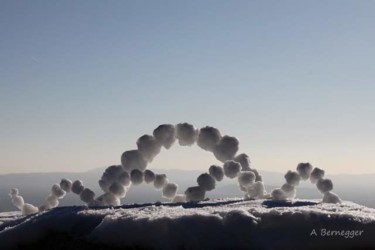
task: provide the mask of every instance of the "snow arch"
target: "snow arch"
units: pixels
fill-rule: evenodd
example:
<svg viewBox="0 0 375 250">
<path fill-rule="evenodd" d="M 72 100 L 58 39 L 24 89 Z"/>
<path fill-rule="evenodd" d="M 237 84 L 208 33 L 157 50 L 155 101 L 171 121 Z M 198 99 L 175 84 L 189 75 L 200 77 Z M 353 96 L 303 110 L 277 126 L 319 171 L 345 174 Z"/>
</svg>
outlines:
<svg viewBox="0 0 375 250">
<path fill-rule="evenodd" d="M 284 176 L 286 182 L 280 188 L 274 189 L 271 193 L 272 199 L 277 200 L 282 200 L 291 199 L 295 198 L 296 194 L 296 188 L 299 184 L 301 180 L 304 181 L 310 179 L 311 183 L 316 185 L 317 189 L 323 194 L 323 202 L 330 203 L 340 203 L 341 201 L 337 194 L 332 192 L 333 187 L 333 183 L 329 178 L 324 178 L 325 172 L 324 170 L 316 167 L 314 169 L 310 163 L 299 163 L 296 169 L 298 171 L 293 171 L 289 170 Z"/>
<path fill-rule="evenodd" d="M 252 190 L 250 194 L 253 198 L 260 198 L 265 196 L 265 190 L 261 177 L 256 169 L 250 168 L 250 159 L 248 155 L 243 153 L 237 154 L 239 147 L 239 143 L 238 138 L 226 135 L 222 136 L 219 130 L 213 127 L 207 126 L 200 129 L 195 128 L 192 124 L 186 123 L 180 123 L 176 125 L 168 124 L 163 124 L 154 129 L 152 135 L 143 135 L 136 141 L 137 149 L 126 151 L 121 155 L 121 165 L 108 167 L 99 182 L 102 189 L 107 196 L 113 194 L 124 198 L 127 189 L 131 184 L 138 185 L 144 182 L 149 183 L 153 182 L 155 188 L 161 190 L 163 197 L 175 202 L 192 201 L 199 201 L 204 199 L 206 192 L 213 190 L 218 182 L 222 180 L 225 176 L 232 179 L 236 178 L 238 179 L 241 190 L 246 191 L 247 187 L 258 182 L 254 187 L 258 187 Z M 211 165 L 206 173 L 202 173 L 197 179 L 197 185 L 190 187 L 182 194 L 177 194 L 178 185 L 169 181 L 166 175 L 154 173 L 146 168 L 161 151 L 161 148 L 170 149 L 177 141 L 180 146 L 191 146 L 195 144 L 205 151 L 212 152 L 216 159 L 222 162 L 224 166 Z M 115 205 L 109 203 L 104 202 L 105 205 Z M 92 202 L 97 204 L 97 201 Z"/>
<path fill-rule="evenodd" d="M 218 182 L 224 178 L 237 179 L 240 190 L 245 193 L 245 199 L 270 198 L 276 200 L 294 199 L 296 192 L 296 187 L 300 181 L 310 179 L 324 195 L 323 202 L 337 203 L 341 201 L 337 195 L 331 192 L 333 185 L 331 180 L 324 178 L 324 170 L 317 168 L 313 169 L 310 163 L 300 163 L 297 167 L 297 171 L 288 171 L 285 175 L 286 182 L 281 188 L 275 189 L 269 195 L 266 191 L 262 179 L 257 170 L 251 167 L 250 158 L 246 153 L 237 154 L 239 149 L 239 143 L 238 138 L 226 135 L 222 136 L 218 129 L 208 126 L 198 129 L 188 123 L 180 123 L 176 125 L 163 124 L 154 129 L 152 135 L 143 135 L 136 141 L 137 149 L 125 151 L 121 156 L 121 165 L 114 165 L 107 168 L 100 179 L 99 184 L 104 193 L 97 197 L 91 189 L 85 187 L 79 179 L 73 182 L 67 179 L 62 179 L 60 184 L 54 184 L 51 189 L 51 193 L 39 208 L 24 202 L 17 189 L 12 189 L 10 195 L 13 202 L 26 215 L 58 206 L 59 200 L 63 198 L 67 192 L 72 192 L 80 196 L 81 200 L 91 206 L 97 206 L 120 205 L 120 199 L 126 196 L 127 190 L 133 185 L 138 185 L 144 182 L 153 184 L 156 189 L 161 190 L 163 196 L 173 202 L 198 201 L 205 199 L 206 192 L 213 190 Z M 197 185 L 189 187 L 184 193 L 178 195 L 178 184 L 169 181 L 165 174 L 157 174 L 146 168 L 161 151 L 162 147 L 168 150 L 173 146 L 177 140 L 180 146 L 191 146 L 196 144 L 202 149 L 213 153 L 216 159 L 223 163 L 223 166 L 214 165 L 210 166 L 208 171 L 197 177 Z"/>
</svg>

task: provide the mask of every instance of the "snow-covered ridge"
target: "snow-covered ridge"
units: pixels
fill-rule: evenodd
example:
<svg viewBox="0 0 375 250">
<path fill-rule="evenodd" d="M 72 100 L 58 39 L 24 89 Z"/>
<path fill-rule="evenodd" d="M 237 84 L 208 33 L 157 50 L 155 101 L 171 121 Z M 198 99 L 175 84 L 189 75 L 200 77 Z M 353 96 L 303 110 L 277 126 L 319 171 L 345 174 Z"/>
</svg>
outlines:
<svg viewBox="0 0 375 250">
<path fill-rule="evenodd" d="M 223 199 L 196 203 L 182 203 L 178 204 L 168 203 L 133 205 L 101 208 L 73 207 L 62 207 L 9 221 L 9 216 L 0 226 L 0 249 L 11 249 L 23 245 L 30 246 L 47 238 L 59 235 L 67 235 L 74 240 L 82 240 L 89 243 L 102 244 L 112 247 L 135 247 L 157 249 L 181 249 L 250 248 L 254 247 L 262 249 L 284 248 L 301 249 L 320 247 L 350 248 L 375 247 L 375 209 L 369 208 L 345 201 L 340 204 L 333 204 L 321 203 L 316 200 L 277 201 L 269 200 L 261 200 L 245 201 L 241 199 Z M 65 242 L 55 242 L 61 246 Z"/>
</svg>

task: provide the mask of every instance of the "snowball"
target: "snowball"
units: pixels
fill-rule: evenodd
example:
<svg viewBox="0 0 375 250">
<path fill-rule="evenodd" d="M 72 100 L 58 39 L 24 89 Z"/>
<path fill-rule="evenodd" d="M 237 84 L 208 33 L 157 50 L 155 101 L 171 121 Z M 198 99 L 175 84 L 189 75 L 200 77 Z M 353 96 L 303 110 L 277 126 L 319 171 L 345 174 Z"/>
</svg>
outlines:
<svg viewBox="0 0 375 250">
<path fill-rule="evenodd" d="M 93 206 L 97 204 L 101 204 L 105 206 L 118 206 L 120 205 L 120 201 L 119 197 L 118 197 L 111 193 L 105 193 L 97 198 L 97 199 L 95 200 L 99 202 L 91 202 L 90 206 Z"/>
<path fill-rule="evenodd" d="M 218 144 L 221 138 L 221 135 L 219 130 L 215 128 L 207 126 L 205 127 L 200 129 L 197 141 L 197 145 L 203 149 L 212 152 L 217 144 Z"/>
<path fill-rule="evenodd" d="M 77 180 L 73 182 L 72 187 L 72 192 L 76 194 L 80 195 L 84 188 L 83 184 L 81 180 Z"/>
<path fill-rule="evenodd" d="M 36 207 L 28 203 L 27 204 L 26 202 L 22 208 L 22 214 L 25 215 L 29 215 L 34 214 L 39 212 L 39 209 Z"/>
<path fill-rule="evenodd" d="M 155 173 L 153 171 L 149 170 L 145 170 L 144 173 L 144 179 L 146 183 L 150 183 L 154 181 L 155 177 Z"/>
<path fill-rule="evenodd" d="M 341 200 L 338 195 L 332 192 L 328 191 L 329 192 L 325 192 L 323 198 L 322 202 L 327 203 L 341 203 Z"/>
<path fill-rule="evenodd" d="M 53 195 L 58 198 L 60 199 L 64 197 L 65 195 L 65 191 L 62 189 L 61 188 L 59 184 L 54 184 L 51 189 Z"/>
<path fill-rule="evenodd" d="M 168 149 L 172 146 L 176 139 L 176 130 L 174 125 L 168 124 L 163 124 L 159 126 L 153 131 L 153 135 L 158 142 L 158 143 L 162 145 L 167 149 Z"/>
<path fill-rule="evenodd" d="M 124 171 L 124 170 L 121 165 L 113 165 L 108 167 L 107 167 L 104 172 L 101 178 L 103 180 L 108 183 L 110 183 L 116 180 Z"/>
<path fill-rule="evenodd" d="M 283 190 L 279 188 L 275 189 L 271 192 L 272 199 L 275 200 L 286 200 L 287 196 Z"/>
<path fill-rule="evenodd" d="M 95 197 L 95 193 L 91 190 L 88 188 L 86 188 L 81 192 L 80 197 L 80 198 L 83 202 L 87 203 L 91 202 L 94 198 Z"/>
<path fill-rule="evenodd" d="M 178 187 L 178 185 L 174 183 L 169 183 L 165 185 L 162 191 L 163 197 L 170 199 L 173 199 L 175 197 Z"/>
<path fill-rule="evenodd" d="M 17 194 L 13 195 L 11 195 L 11 200 L 14 205 L 15 206 L 19 209 L 22 210 L 23 204 L 24 206 L 24 201 L 23 197 Z"/>
<path fill-rule="evenodd" d="M 325 173 L 325 171 L 319 168 L 314 168 L 310 175 L 310 179 L 311 183 L 315 184 L 318 180 L 323 178 Z"/>
<path fill-rule="evenodd" d="M 333 189 L 333 184 L 331 180 L 329 179 L 319 179 L 316 184 L 319 191 L 323 193 L 330 191 Z"/>
<path fill-rule="evenodd" d="M 222 167 L 214 165 L 213 165 L 211 166 L 210 166 L 209 170 L 209 174 L 213 177 L 214 177 L 216 181 L 221 181 L 223 179 L 224 175 L 224 171 Z"/>
<path fill-rule="evenodd" d="M 215 187 L 215 180 L 212 176 L 207 173 L 203 173 L 197 178 L 197 182 L 200 187 L 201 187 L 206 191 L 210 191 L 214 189 Z"/>
<path fill-rule="evenodd" d="M 186 195 L 180 194 L 177 195 L 176 194 L 172 201 L 174 203 L 179 203 L 186 202 Z"/>
<path fill-rule="evenodd" d="M 121 159 L 121 164 L 125 171 L 130 172 L 135 169 L 141 170 L 141 171 L 145 170 L 147 166 L 147 162 L 139 150 L 129 150 L 131 151 L 126 151 L 122 154 Z"/>
<path fill-rule="evenodd" d="M 130 176 L 128 172 L 123 172 L 118 176 L 117 180 L 121 185 L 125 186 L 129 186 L 130 184 Z"/>
<path fill-rule="evenodd" d="M 135 169 L 131 171 L 130 176 L 131 181 L 133 185 L 138 185 L 142 183 L 143 181 L 143 172 L 137 169 Z"/>
<path fill-rule="evenodd" d="M 49 209 L 57 207 L 59 203 L 58 199 L 55 195 L 51 194 L 46 198 L 46 199 L 44 203 L 44 205 L 43 209 Z"/>
<path fill-rule="evenodd" d="M 301 179 L 300 175 L 296 172 L 295 171 L 291 171 L 289 170 L 284 176 L 285 178 L 287 183 L 293 186 L 295 186 L 299 185 L 300 179 Z"/>
<path fill-rule="evenodd" d="M 237 162 L 230 160 L 228 161 L 226 161 L 223 166 L 225 176 L 227 176 L 229 178 L 235 178 L 239 174 L 241 167 L 241 165 Z"/>
<path fill-rule="evenodd" d="M 238 176 L 238 181 L 240 185 L 244 187 L 248 187 L 254 183 L 255 179 L 256 178 L 254 173 L 251 171 L 241 171 Z"/>
<path fill-rule="evenodd" d="M 200 201 L 204 200 L 205 195 L 205 191 L 202 187 L 198 186 L 193 186 L 195 187 L 190 187 L 185 191 L 186 199 L 188 202 L 193 201 Z"/>
<path fill-rule="evenodd" d="M 260 181 L 256 181 L 255 183 L 248 187 L 247 186 L 248 197 L 251 198 L 263 198 L 265 193 L 265 190 L 264 183 Z"/>
<path fill-rule="evenodd" d="M 223 137 L 222 137 L 218 144 L 215 146 L 214 151 L 213 150 L 215 156 L 219 161 L 224 162 L 228 160 L 232 160 L 237 152 L 239 148 L 239 142 L 237 138 L 228 136 L 227 135 Z"/>
<path fill-rule="evenodd" d="M 11 200 L 14 205 L 15 206 L 19 209 L 22 210 L 22 208 L 24 205 L 24 201 L 23 197 L 19 195 L 19 190 L 16 188 L 12 188 L 10 191 L 9 195 L 11 198 Z"/>
<path fill-rule="evenodd" d="M 155 177 L 154 182 L 154 186 L 156 189 L 160 189 L 164 187 L 168 182 L 167 176 L 164 174 L 156 174 Z"/>
<path fill-rule="evenodd" d="M 161 144 L 158 143 L 158 142 L 153 136 L 149 135 L 142 135 L 137 141 L 137 145 L 139 152 L 141 152 L 145 160 L 149 161 L 147 162 L 152 162 L 152 161 L 156 155 L 160 153 L 161 148 Z"/>
<path fill-rule="evenodd" d="M 299 163 L 297 166 L 297 171 L 303 180 L 307 180 L 309 178 L 313 168 L 311 164 L 309 163 Z"/>
<path fill-rule="evenodd" d="M 10 191 L 10 195 L 9 193 L 10 197 L 12 195 L 18 195 L 19 194 L 19 190 L 16 188 L 12 188 Z"/>
<path fill-rule="evenodd" d="M 126 188 L 125 190 L 124 186 L 117 182 L 115 182 L 109 187 L 109 191 L 114 195 L 118 197 L 122 198 L 126 196 Z"/>
<path fill-rule="evenodd" d="M 243 153 L 238 155 L 234 158 L 234 161 L 239 162 L 241 166 L 241 171 L 246 171 L 251 170 L 250 165 L 251 164 L 249 156 L 246 154 Z"/>
<path fill-rule="evenodd" d="M 72 181 L 68 179 L 63 178 L 60 183 L 60 187 L 63 188 L 61 189 L 68 193 L 69 192 L 71 191 L 72 185 Z"/>
<path fill-rule="evenodd" d="M 294 199 L 296 195 L 296 190 L 295 186 L 292 185 L 288 183 L 286 183 L 282 185 L 281 190 L 284 191 L 285 194 L 287 198 Z"/>
<path fill-rule="evenodd" d="M 195 143 L 196 139 L 197 139 L 198 131 L 193 125 L 186 123 L 181 123 L 176 125 L 176 135 L 180 145 L 183 146 L 190 146 Z"/>
</svg>

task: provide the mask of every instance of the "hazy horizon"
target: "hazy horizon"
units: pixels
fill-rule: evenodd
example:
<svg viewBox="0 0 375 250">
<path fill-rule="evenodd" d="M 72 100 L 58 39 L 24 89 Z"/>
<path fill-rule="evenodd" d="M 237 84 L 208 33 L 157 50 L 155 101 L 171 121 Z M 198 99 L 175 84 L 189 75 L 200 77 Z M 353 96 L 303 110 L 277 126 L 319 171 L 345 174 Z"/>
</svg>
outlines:
<svg viewBox="0 0 375 250">
<path fill-rule="evenodd" d="M 108 4 L 101 1 L 1 1 L 0 6 L 0 83 L 0 174 L 28 172 L 79 172 L 120 163 L 120 156 L 125 150 L 136 149 L 136 139 L 144 134 L 150 134 L 159 124 L 188 122 L 199 128 L 209 125 L 219 128 L 222 133 L 237 137 L 241 143 L 239 153 L 249 153 L 254 167 L 261 170 L 283 172 L 296 167 L 299 162 L 309 162 L 313 165 L 325 169 L 327 174 L 347 173 L 352 174 L 374 173 L 375 149 L 375 96 L 374 45 L 375 1 L 369 1 L 208 1 L 179 2 L 171 1 L 112 1 Z M 213 155 L 195 146 L 184 148 L 176 145 L 169 151 L 163 150 L 149 167 L 192 169 L 206 171 L 209 166 L 218 162 Z"/>
</svg>

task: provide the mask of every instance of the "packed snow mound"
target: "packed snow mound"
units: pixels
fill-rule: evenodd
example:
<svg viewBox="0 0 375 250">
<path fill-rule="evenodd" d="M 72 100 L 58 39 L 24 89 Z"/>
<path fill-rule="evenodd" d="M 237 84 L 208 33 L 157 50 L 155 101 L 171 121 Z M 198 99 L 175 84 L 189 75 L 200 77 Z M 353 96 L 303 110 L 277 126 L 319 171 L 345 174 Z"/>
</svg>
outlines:
<svg viewBox="0 0 375 250">
<path fill-rule="evenodd" d="M 94 246 L 111 247 L 125 247 L 141 249 L 220 249 L 226 248 L 263 249 L 303 249 L 322 248 L 352 249 L 371 248 L 375 246 L 375 239 L 373 235 L 375 228 L 375 210 L 349 202 L 344 201 L 340 204 L 321 203 L 317 200 L 276 201 L 272 200 L 245 200 L 236 198 L 216 200 L 193 203 L 166 203 L 90 208 L 84 206 L 76 207 L 61 207 L 33 215 L 27 216 L 14 215 L 14 220 L 9 219 L 12 215 L 0 216 L 0 249 L 11 249 L 24 246 L 41 248 L 46 241 L 55 245 L 48 245 L 49 249 L 62 249 L 69 244 L 80 244 L 80 249 L 88 249 Z"/>
</svg>

